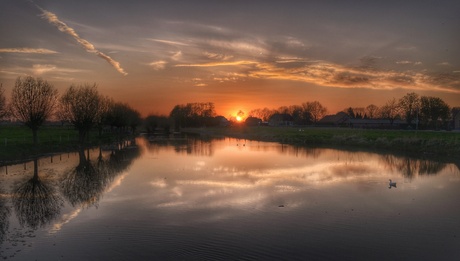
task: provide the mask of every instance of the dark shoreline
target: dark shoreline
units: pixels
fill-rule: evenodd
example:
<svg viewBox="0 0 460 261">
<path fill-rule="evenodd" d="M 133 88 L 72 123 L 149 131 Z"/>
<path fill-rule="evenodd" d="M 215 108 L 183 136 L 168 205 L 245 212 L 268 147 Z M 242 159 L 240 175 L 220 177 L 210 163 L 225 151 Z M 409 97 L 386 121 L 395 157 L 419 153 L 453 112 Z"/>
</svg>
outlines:
<svg viewBox="0 0 460 261">
<path fill-rule="evenodd" d="M 349 129 L 316 128 L 303 128 L 303 132 L 296 128 L 261 127 L 241 127 L 237 128 L 193 128 L 183 129 L 182 132 L 186 134 L 199 135 L 202 137 L 213 137 L 217 138 L 228 137 L 257 141 L 274 142 L 295 146 L 324 148 L 343 149 L 353 151 L 361 151 L 381 153 L 418 158 L 430 159 L 434 159 L 442 161 L 458 161 L 460 154 L 460 133 L 449 132 L 447 137 L 443 135 L 447 133 L 434 132 L 425 132 L 429 134 L 421 137 L 392 137 L 394 133 L 381 130 L 359 130 L 355 132 Z M 369 133 L 380 136 L 374 139 L 369 137 Z M 319 132 L 325 135 L 318 135 Z"/>
</svg>

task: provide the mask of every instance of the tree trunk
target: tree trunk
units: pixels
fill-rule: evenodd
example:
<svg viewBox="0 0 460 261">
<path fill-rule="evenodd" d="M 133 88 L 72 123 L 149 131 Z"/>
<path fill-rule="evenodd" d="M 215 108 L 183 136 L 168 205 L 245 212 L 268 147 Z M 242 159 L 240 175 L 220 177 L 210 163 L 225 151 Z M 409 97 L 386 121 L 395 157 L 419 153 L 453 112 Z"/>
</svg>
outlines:
<svg viewBox="0 0 460 261">
<path fill-rule="evenodd" d="M 37 137 L 38 129 L 36 128 L 32 128 L 33 136 L 33 142 L 35 146 L 38 142 L 38 135 Z"/>
<path fill-rule="evenodd" d="M 83 145 L 85 142 L 86 135 L 86 131 L 81 129 L 79 131 L 79 141 L 80 145 Z"/>
</svg>

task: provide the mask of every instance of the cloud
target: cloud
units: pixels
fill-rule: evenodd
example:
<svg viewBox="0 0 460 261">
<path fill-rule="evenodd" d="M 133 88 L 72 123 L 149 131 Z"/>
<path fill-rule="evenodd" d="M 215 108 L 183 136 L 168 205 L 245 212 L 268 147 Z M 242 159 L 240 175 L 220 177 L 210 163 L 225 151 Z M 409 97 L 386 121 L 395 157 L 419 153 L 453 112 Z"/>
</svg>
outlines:
<svg viewBox="0 0 460 261">
<path fill-rule="evenodd" d="M 452 93 L 460 93 L 460 76 L 456 73 L 435 73 L 407 71 L 400 72 L 392 70 L 370 70 L 363 68 L 349 67 L 324 61 L 310 61 L 301 63 L 297 63 L 297 66 L 287 68 L 281 67 L 279 61 L 271 62 L 261 62 L 253 60 L 238 60 L 236 61 L 224 61 L 207 63 L 185 64 L 179 64 L 175 67 L 187 67 L 208 68 L 229 66 L 236 67 L 240 70 L 238 74 L 239 79 L 247 78 L 266 79 L 283 80 L 305 82 L 327 87 L 346 88 L 363 88 L 381 90 L 390 90 L 400 88 L 414 90 L 433 90 Z M 220 82 L 233 80 L 236 78 L 222 77 L 214 77 L 210 78 Z M 301 59 L 292 59 L 292 61 L 297 61 Z M 215 73 L 222 74 L 222 70 Z M 289 61 L 289 59 L 281 59 Z"/>
<path fill-rule="evenodd" d="M 175 51 L 171 57 L 172 60 L 177 61 L 182 57 L 182 51 L 177 51 L 176 53 Z"/>
<path fill-rule="evenodd" d="M 66 76 L 69 74 L 78 73 L 84 71 L 82 70 L 66 68 L 60 68 L 55 65 L 51 64 L 34 64 L 31 69 L 31 73 L 35 75 L 39 75 L 47 73 L 51 73 L 51 72 L 59 75 L 63 75 L 60 77 L 61 76 L 55 76 L 52 78 L 64 78 L 68 79 L 68 77 L 61 77 L 64 76 Z"/>
<path fill-rule="evenodd" d="M 34 66 L 33 64 L 32 70 L 34 75 L 40 75 L 49 72 L 54 71 L 58 68 L 54 65 L 53 65 L 45 64 L 46 65 L 39 64 L 35 64 Z"/>
<path fill-rule="evenodd" d="M 86 40 L 82 38 L 76 33 L 74 29 L 70 27 L 59 19 L 55 14 L 41 8 L 42 7 L 36 6 L 43 12 L 42 17 L 46 19 L 49 23 L 55 26 L 62 32 L 67 34 L 71 36 L 88 52 L 96 54 L 99 57 L 105 60 L 115 68 L 121 74 L 126 76 L 128 74 L 124 70 L 120 65 L 120 63 L 116 61 L 109 56 L 101 52 L 95 48 L 93 44 Z"/>
<path fill-rule="evenodd" d="M 156 39 L 148 39 L 148 40 L 160 43 L 171 45 L 189 46 L 190 46 L 189 44 L 181 42 L 168 40 Z"/>
<path fill-rule="evenodd" d="M 220 60 L 225 61 L 230 59 L 234 57 L 233 55 L 229 55 L 217 53 L 209 52 L 205 51 L 207 52 L 202 53 L 209 59 L 216 60 Z"/>
<path fill-rule="evenodd" d="M 166 67 L 164 66 L 168 63 L 165 61 L 155 61 L 157 62 L 152 62 L 148 64 L 155 70 L 162 70 Z"/>
<path fill-rule="evenodd" d="M 0 48 L 0 53 L 17 53 L 36 54 L 56 54 L 57 52 L 52 50 L 40 48 L 2 48 L 1 50 Z"/>
<path fill-rule="evenodd" d="M 402 61 L 397 61 L 396 64 L 405 65 L 420 65 L 423 63 L 421 62 L 416 62 L 404 60 Z"/>
<path fill-rule="evenodd" d="M 227 61 L 217 62 L 206 63 L 192 64 L 178 64 L 174 66 L 178 67 L 209 67 L 228 66 L 235 66 L 246 65 L 257 64 L 259 63 L 255 61 L 251 61 L 242 60 L 238 61 L 233 61 L 225 62 Z"/>
</svg>

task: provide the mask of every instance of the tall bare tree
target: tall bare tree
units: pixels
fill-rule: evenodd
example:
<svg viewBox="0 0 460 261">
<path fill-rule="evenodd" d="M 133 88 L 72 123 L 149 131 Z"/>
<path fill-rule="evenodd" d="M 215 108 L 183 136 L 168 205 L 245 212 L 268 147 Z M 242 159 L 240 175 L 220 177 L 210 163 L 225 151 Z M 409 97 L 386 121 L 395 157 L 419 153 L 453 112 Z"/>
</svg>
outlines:
<svg viewBox="0 0 460 261">
<path fill-rule="evenodd" d="M 411 124 L 414 119 L 416 118 L 420 108 L 420 100 L 419 95 L 413 92 L 412 93 L 408 93 L 400 99 L 399 100 L 399 104 L 402 113 L 405 118 L 407 123 Z"/>
<path fill-rule="evenodd" d="M 16 82 L 12 92 L 11 105 L 11 111 L 12 115 L 32 130 L 33 134 L 33 141 L 35 145 L 37 142 L 37 133 L 40 126 L 52 115 L 57 103 L 58 92 L 52 85 L 40 78 L 35 79 L 34 77 L 28 76 L 24 78 L 19 77 Z"/>
<path fill-rule="evenodd" d="M 4 95 L 4 90 L 2 84 L 0 84 L 0 120 L 4 118 L 7 114 L 8 110 L 7 109 L 6 97 Z"/>
<path fill-rule="evenodd" d="M 325 116 L 327 112 L 327 108 L 322 106 L 320 102 L 316 101 L 312 101 L 314 102 L 307 102 L 302 104 L 304 111 L 309 112 L 312 118 L 313 123 L 316 124 L 319 120 Z"/>
<path fill-rule="evenodd" d="M 365 110 L 366 116 L 371 119 L 378 117 L 378 115 L 379 107 L 373 104 L 371 104 L 367 106 Z"/>
<path fill-rule="evenodd" d="M 380 111 L 381 117 L 389 120 L 390 121 L 390 125 L 393 125 L 394 121 L 400 116 L 400 108 L 399 104 L 394 97 L 393 99 L 388 100 L 386 104 L 385 105 L 381 107 Z"/>
<path fill-rule="evenodd" d="M 79 140 L 82 145 L 85 141 L 91 128 L 96 124 L 101 114 L 101 97 L 98 93 L 96 84 L 90 85 L 86 84 L 84 85 L 71 85 L 61 98 L 61 108 L 62 110 L 61 115 L 71 123 L 72 123 L 79 133 Z"/>
</svg>

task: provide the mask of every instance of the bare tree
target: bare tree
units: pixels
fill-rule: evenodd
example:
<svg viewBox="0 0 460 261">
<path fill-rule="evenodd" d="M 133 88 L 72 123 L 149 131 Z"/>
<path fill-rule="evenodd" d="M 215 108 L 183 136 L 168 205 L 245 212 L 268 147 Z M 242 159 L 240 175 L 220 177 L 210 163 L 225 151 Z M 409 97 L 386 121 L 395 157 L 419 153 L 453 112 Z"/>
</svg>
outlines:
<svg viewBox="0 0 460 261">
<path fill-rule="evenodd" d="M 411 124 L 413 120 L 417 117 L 417 114 L 420 108 L 420 100 L 419 95 L 413 92 L 412 93 L 408 93 L 399 100 L 399 105 L 401 109 L 401 111 L 405 118 L 407 123 Z"/>
<path fill-rule="evenodd" d="M 8 110 L 7 111 L 6 97 L 4 95 L 4 90 L 2 84 L 0 84 L 0 120 L 4 118 L 7 114 Z"/>
<path fill-rule="evenodd" d="M 112 107 L 114 103 L 114 101 L 110 98 L 106 96 L 101 96 L 100 99 L 100 107 L 98 116 L 96 120 L 96 125 L 98 129 L 99 135 L 100 138 L 102 136 L 103 126 L 108 125 L 108 121 L 110 110 Z"/>
<path fill-rule="evenodd" d="M 265 107 L 266 108 L 260 109 L 255 109 L 250 111 L 248 115 L 249 116 L 256 117 L 261 119 L 264 121 L 268 121 L 271 116 L 276 112 L 275 110 L 271 110 Z"/>
<path fill-rule="evenodd" d="M 376 118 L 378 115 L 379 107 L 373 104 L 371 104 L 367 106 L 365 110 L 366 116 L 371 119 Z"/>
<path fill-rule="evenodd" d="M 327 112 L 327 108 L 322 106 L 320 102 L 316 101 L 312 101 L 314 102 L 307 102 L 302 104 L 304 111 L 309 112 L 311 116 L 313 123 L 316 124 L 320 119 L 324 117 Z"/>
<path fill-rule="evenodd" d="M 56 106 L 58 93 L 56 89 L 50 84 L 40 78 L 35 79 L 34 77 L 28 76 L 23 79 L 19 77 L 16 82 L 12 92 L 11 105 L 11 111 L 12 115 L 32 130 L 33 134 L 33 141 L 35 145 L 37 142 L 37 133 L 39 128 L 52 114 Z"/>
<path fill-rule="evenodd" d="M 79 140 L 81 144 L 85 141 L 90 130 L 97 122 L 101 114 L 101 97 L 98 93 L 96 84 L 90 85 L 86 84 L 84 85 L 72 85 L 61 98 L 61 108 L 62 110 L 61 115 L 70 122 L 72 123 L 79 133 Z"/>
<path fill-rule="evenodd" d="M 384 106 L 381 107 L 380 111 L 381 117 L 389 120 L 390 121 L 390 125 L 393 125 L 394 120 L 400 116 L 400 108 L 399 104 L 396 100 L 395 98 L 391 98 Z"/>
</svg>

